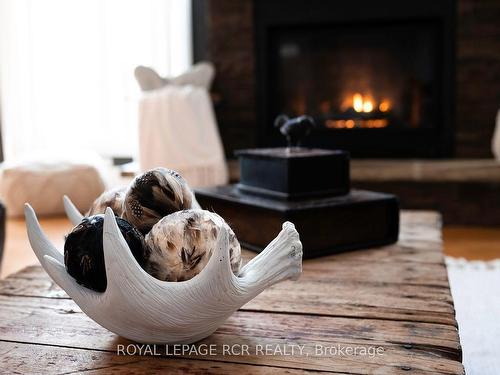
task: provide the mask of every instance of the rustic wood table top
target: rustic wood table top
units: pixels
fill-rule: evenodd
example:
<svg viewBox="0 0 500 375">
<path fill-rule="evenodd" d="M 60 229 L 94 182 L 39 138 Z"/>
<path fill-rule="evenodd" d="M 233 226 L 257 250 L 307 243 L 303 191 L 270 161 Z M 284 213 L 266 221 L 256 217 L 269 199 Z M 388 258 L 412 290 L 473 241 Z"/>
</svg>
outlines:
<svg viewBox="0 0 500 375">
<path fill-rule="evenodd" d="M 442 253 L 440 217 L 430 212 L 407 212 L 402 214 L 400 240 L 396 245 L 347 253 L 305 261 L 301 278 L 296 282 L 284 282 L 267 290 L 236 313 L 211 336 L 189 348 L 141 347 L 121 338 L 101 327 L 88 318 L 68 296 L 54 284 L 39 266 L 32 266 L 0 282 L 0 373 L 127 373 L 144 372 L 148 373 L 215 374 L 295 374 L 319 371 L 354 374 L 463 374 L 460 345 L 452 300 Z"/>
</svg>

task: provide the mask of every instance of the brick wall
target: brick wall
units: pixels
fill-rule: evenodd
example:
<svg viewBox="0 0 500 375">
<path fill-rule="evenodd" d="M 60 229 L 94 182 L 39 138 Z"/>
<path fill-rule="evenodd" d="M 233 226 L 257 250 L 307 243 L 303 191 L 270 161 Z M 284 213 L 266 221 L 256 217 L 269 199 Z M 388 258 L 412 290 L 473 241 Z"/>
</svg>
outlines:
<svg viewBox="0 0 500 375">
<path fill-rule="evenodd" d="M 496 113 L 500 106 L 500 0 L 459 0 L 458 4 L 457 27 L 457 35 L 456 96 L 456 157 L 491 157 L 490 144 L 494 128 Z"/>
<path fill-rule="evenodd" d="M 221 100 L 216 106 L 216 114 L 225 149 L 228 156 L 233 156 L 233 150 L 256 146 L 255 84 L 254 69 L 253 8 L 251 0 L 208 0 L 207 10 L 208 46 L 208 58 L 216 65 L 216 77 L 214 85 L 214 91 L 221 95 Z"/>
</svg>

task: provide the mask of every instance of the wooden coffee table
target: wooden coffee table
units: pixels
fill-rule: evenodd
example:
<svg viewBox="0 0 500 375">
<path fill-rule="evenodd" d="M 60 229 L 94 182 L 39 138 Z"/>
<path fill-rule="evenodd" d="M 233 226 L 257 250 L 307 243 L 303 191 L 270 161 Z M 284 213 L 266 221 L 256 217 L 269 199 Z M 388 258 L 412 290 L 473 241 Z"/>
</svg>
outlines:
<svg viewBox="0 0 500 375">
<path fill-rule="evenodd" d="M 282 373 L 297 374 L 312 371 L 357 374 L 390 374 L 395 373 L 424 374 L 463 374 L 460 345 L 452 300 L 442 253 L 440 218 L 436 213 L 403 212 L 400 240 L 396 245 L 359 251 L 305 261 L 301 279 L 296 282 L 283 282 L 266 291 L 236 313 L 210 337 L 194 346 L 197 353 L 178 355 L 172 347 L 167 355 L 165 346 L 140 347 L 103 329 L 91 320 L 54 284 L 39 266 L 30 267 L 0 282 L 0 373 L 65 373 L 74 372 L 97 373 L 132 373 L 142 371 L 153 373 L 278 374 Z M 123 353 L 146 352 L 150 355 L 116 355 L 119 348 Z M 212 350 L 212 355 L 203 355 L 203 349 Z"/>
</svg>

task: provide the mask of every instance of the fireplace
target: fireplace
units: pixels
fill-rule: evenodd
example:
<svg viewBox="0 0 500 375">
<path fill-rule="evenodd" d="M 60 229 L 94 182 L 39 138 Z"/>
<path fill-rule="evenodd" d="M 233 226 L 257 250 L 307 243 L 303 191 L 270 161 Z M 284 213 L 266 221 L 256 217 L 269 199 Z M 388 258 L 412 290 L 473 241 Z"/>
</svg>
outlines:
<svg viewBox="0 0 500 375">
<path fill-rule="evenodd" d="M 309 114 L 316 120 L 317 128 L 304 144 L 318 147 L 347 149 L 356 157 L 445 157 L 453 155 L 452 115 L 453 111 L 454 47 L 454 2 L 450 0 L 406 2 L 388 0 L 376 1 L 339 2 L 319 0 L 288 0 L 285 7 L 280 0 L 255 0 L 254 5 L 254 21 L 256 64 L 258 143 L 262 146 L 280 145 L 284 141 L 272 124 L 275 117 L 282 113 L 292 116 Z"/>
</svg>

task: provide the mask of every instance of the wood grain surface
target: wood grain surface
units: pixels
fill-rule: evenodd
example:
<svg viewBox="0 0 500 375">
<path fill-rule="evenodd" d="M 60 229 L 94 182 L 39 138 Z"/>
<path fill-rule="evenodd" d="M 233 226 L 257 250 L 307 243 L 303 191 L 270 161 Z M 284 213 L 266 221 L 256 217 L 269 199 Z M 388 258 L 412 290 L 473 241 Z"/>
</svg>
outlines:
<svg viewBox="0 0 500 375">
<path fill-rule="evenodd" d="M 243 307 L 212 335 L 194 346 L 198 348 L 210 345 L 216 349 L 213 355 L 192 354 L 174 355 L 164 347 L 157 347 L 152 355 L 117 355 L 117 347 L 132 344 L 102 328 L 87 317 L 48 277 L 39 266 L 30 267 L 0 282 L 0 373 L 121 373 L 146 372 L 150 373 L 277 374 L 283 373 L 296 374 L 319 371 L 354 374 L 463 374 L 460 346 L 453 305 L 442 255 L 440 219 L 435 213 L 403 213 L 400 240 L 396 245 L 365 250 L 305 261 L 303 274 L 298 282 L 284 282 L 271 288 Z M 248 352 L 229 355 L 223 352 L 223 346 L 248 347 Z M 380 348 L 381 355 L 360 355 L 373 348 Z M 359 351 L 350 355 L 337 351 L 349 347 Z M 261 347 L 274 349 L 272 353 L 262 353 Z M 246 259 L 252 257 L 254 253 L 245 252 Z M 337 348 L 336 352 L 325 353 L 330 348 Z"/>
</svg>

